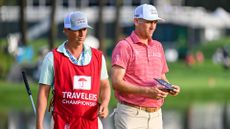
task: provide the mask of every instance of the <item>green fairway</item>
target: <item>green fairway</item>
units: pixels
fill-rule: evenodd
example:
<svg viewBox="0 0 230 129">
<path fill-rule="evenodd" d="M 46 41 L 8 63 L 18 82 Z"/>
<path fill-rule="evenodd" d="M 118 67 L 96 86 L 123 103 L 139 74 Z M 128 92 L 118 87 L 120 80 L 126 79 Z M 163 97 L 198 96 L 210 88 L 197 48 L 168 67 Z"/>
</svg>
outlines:
<svg viewBox="0 0 230 129">
<path fill-rule="evenodd" d="M 197 64 L 193 66 L 189 67 L 182 62 L 173 64 L 169 64 L 170 71 L 168 74 L 168 79 L 173 83 L 177 85 L 181 86 L 181 92 L 178 96 L 174 97 L 168 97 L 164 106 L 164 108 L 186 108 L 190 105 L 194 103 L 198 103 L 213 102 L 213 101 L 221 103 L 225 103 L 229 101 L 230 99 L 229 92 L 230 94 L 230 69 L 228 70 L 224 70 L 221 65 L 216 65 L 214 64 L 209 60 L 201 64 Z"/>
<path fill-rule="evenodd" d="M 167 75 L 171 83 L 181 86 L 181 92 L 178 96 L 174 97 L 169 96 L 165 101 L 165 105 L 162 107 L 167 109 L 170 108 L 184 109 L 193 103 L 201 102 L 202 103 L 215 101 L 216 102 L 224 103 L 230 100 L 230 70 L 225 70 L 219 65 L 215 65 L 210 61 L 205 61 L 205 64 L 197 64 L 193 66 L 189 67 L 184 64 L 184 62 L 173 63 L 169 63 L 169 67 L 170 71 Z M 0 81 L 0 110 L 5 111 L 14 109 L 15 110 L 32 110 L 30 99 L 28 97 L 25 87 L 23 83 L 15 84 L 17 83 L 11 83 L 3 81 Z M 30 83 L 30 87 L 32 91 L 34 100 L 36 104 L 36 100 L 38 85 L 35 83 L 28 82 Z M 110 107 L 116 107 L 116 102 L 113 93 L 111 97 Z"/>
<path fill-rule="evenodd" d="M 1 111 L 18 110 L 32 110 L 32 106 L 30 100 L 26 91 L 26 89 L 23 83 L 18 84 L 14 83 L 4 82 L 6 81 L 0 81 L 0 109 Z M 36 99 L 37 91 L 37 86 L 33 85 L 30 86 L 33 96 L 34 100 Z"/>
</svg>

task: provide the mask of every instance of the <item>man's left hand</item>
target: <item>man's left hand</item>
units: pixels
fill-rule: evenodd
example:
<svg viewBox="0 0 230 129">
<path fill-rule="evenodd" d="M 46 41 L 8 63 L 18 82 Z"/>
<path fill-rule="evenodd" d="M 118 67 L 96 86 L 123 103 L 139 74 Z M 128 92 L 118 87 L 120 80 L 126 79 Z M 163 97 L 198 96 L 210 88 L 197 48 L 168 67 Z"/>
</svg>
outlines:
<svg viewBox="0 0 230 129">
<path fill-rule="evenodd" d="M 108 106 L 101 104 L 99 107 L 98 116 L 102 118 L 106 118 L 107 117 L 109 113 Z"/>
<path fill-rule="evenodd" d="M 174 89 L 168 93 L 174 96 L 178 95 L 180 91 L 180 87 L 176 85 L 172 85 L 172 86 Z"/>
</svg>

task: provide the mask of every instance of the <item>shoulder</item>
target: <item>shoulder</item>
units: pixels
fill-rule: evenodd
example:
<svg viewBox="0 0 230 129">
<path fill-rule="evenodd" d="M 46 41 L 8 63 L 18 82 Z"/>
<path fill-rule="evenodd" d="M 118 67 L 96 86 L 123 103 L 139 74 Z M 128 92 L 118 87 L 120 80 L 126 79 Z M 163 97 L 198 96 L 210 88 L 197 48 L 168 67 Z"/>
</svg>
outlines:
<svg viewBox="0 0 230 129">
<path fill-rule="evenodd" d="M 53 60 L 53 51 L 49 51 L 51 52 L 48 52 L 44 58 L 44 60 L 49 60 L 49 61 Z"/>
<path fill-rule="evenodd" d="M 115 48 L 120 49 L 129 49 L 130 47 L 130 46 L 127 40 L 125 39 L 121 40 L 117 43 L 117 44 Z"/>
<path fill-rule="evenodd" d="M 102 54 L 102 51 L 91 47 L 91 49 L 92 53 L 101 54 Z"/>
<path fill-rule="evenodd" d="M 97 49 L 93 48 L 91 48 L 92 56 L 96 57 L 98 60 L 103 60 L 100 58 L 103 58 L 103 52 Z"/>
</svg>

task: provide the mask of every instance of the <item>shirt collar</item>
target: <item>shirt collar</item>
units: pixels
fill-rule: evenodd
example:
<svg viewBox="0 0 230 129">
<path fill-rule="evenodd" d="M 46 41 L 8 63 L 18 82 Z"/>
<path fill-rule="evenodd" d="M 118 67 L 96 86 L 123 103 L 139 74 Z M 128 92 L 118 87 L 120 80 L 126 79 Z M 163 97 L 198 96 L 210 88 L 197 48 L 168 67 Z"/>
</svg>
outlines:
<svg viewBox="0 0 230 129">
<path fill-rule="evenodd" d="M 142 43 L 140 40 L 140 39 L 136 33 L 134 32 L 136 31 L 133 31 L 130 36 L 133 41 L 133 43 Z M 148 45 L 153 45 L 153 40 L 148 40 Z"/>
<path fill-rule="evenodd" d="M 66 56 L 69 57 L 66 51 L 65 44 L 66 44 L 68 40 L 67 40 L 63 42 L 57 49 L 58 52 L 62 53 Z M 83 49 L 85 54 L 89 52 L 90 52 L 90 47 L 88 45 L 84 44 L 83 45 L 84 49 Z"/>
</svg>

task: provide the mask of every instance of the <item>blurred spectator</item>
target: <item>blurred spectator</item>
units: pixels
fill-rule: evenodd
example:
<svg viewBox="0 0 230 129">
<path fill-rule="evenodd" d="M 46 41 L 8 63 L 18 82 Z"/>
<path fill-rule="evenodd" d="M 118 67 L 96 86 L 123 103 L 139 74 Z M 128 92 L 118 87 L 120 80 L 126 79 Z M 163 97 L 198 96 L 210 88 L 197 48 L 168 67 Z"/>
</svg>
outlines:
<svg viewBox="0 0 230 129">
<path fill-rule="evenodd" d="M 223 59 L 223 57 L 221 48 L 217 48 L 214 54 L 213 55 L 212 60 L 214 64 L 221 64 Z"/>
<path fill-rule="evenodd" d="M 204 59 L 204 55 L 203 55 L 202 51 L 197 51 L 195 57 L 196 57 L 196 61 L 201 64 L 203 63 Z"/>
<path fill-rule="evenodd" d="M 213 58 L 212 58 L 214 63 L 217 64 L 222 64 L 224 69 L 229 69 L 230 65 L 230 60 L 229 53 L 227 47 L 223 47 L 221 48 L 217 48 L 216 52 L 214 53 Z"/>
<path fill-rule="evenodd" d="M 187 65 L 190 66 L 195 64 L 196 62 L 195 58 L 194 58 L 193 54 L 189 53 L 186 55 L 186 60 L 185 60 Z"/>
<path fill-rule="evenodd" d="M 19 42 L 20 35 L 18 34 L 9 34 L 7 37 L 8 48 L 7 49 L 9 53 L 15 56 L 16 55 L 17 55 L 18 46 Z"/>
<path fill-rule="evenodd" d="M 33 57 L 34 51 L 32 47 L 30 46 L 19 46 L 17 52 L 16 57 L 16 61 L 20 64 L 24 63 L 27 62 L 25 63 L 31 62 L 31 61 Z"/>
<path fill-rule="evenodd" d="M 178 53 L 176 49 L 169 48 L 171 49 L 166 49 L 165 52 L 165 56 L 167 61 L 170 62 L 176 62 L 178 59 Z"/>
<path fill-rule="evenodd" d="M 230 65 L 230 62 L 229 53 L 226 47 L 222 47 L 223 61 L 223 65 L 224 69 L 228 69 Z"/>
</svg>

